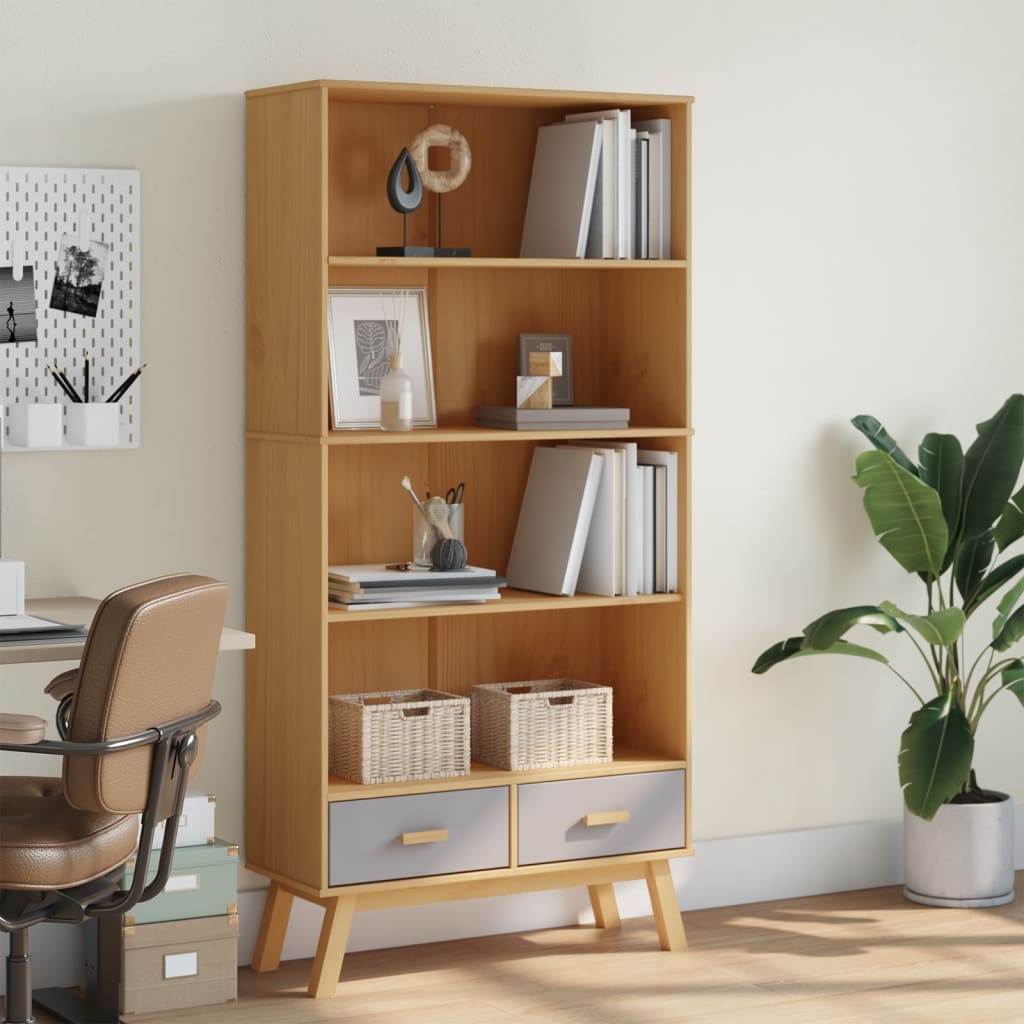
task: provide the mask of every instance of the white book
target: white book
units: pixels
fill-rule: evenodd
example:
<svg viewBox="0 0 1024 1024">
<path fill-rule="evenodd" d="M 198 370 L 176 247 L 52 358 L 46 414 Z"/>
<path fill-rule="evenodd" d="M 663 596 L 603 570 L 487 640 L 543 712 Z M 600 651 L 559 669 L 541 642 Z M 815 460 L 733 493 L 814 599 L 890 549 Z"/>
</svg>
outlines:
<svg viewBox="0 0 1024 1024">
<path fill-rule="evenodd" d="M 328 576 L 336 578 L 339 582 L 364 583 L 379 583 L 401 585 L 413 585 L 412 581 L 422 581 L 424 586 L 435 585 L 442 580 L 454 579 L 459 580 L 480 578 L 482 586 L 490 586 L 486 579 L 497 575 L 494 569 L 470 566 L 457 570 L 438 571 L 427 567 L 414 566 L 409 572 L 390 569 L 384 563 L 372 564 L 328 565 Z"/>
<path fill-rule="evenodd" d="M 600 126 L 594 122 L 579 123 L 559 122 L 539 128 L 520 252 L 523 258 L 583 258 L 585 254 L 601 144 Z"/>
<path fill-rule="evenodd" d="M 652 177 L 657 174 L 658 184 L 660 221 L 659 236 L 659 251 L 651 253 L 662 259 L 670 259 L 672 250 L 671 241 L 671 122 L 667 117 L 636 122 L 636 127 L 649 132 L 651 136 L 659 135 L 659 159 L 656 166 L 652 161 Z"/>
<path fill-rule="evenodd" d="M 639 468 L 642 483 L 641 498 L 642 567 L 640 594 L 654 594 L 655 566 L 654 541 L 655 530 L 654 525 L 654 467 L 642 464 Z"/>
<path fill-rule="evenodd" d="M 378 590 L 372 590 L 361 593 L 329 593 L 329 600 L 333 603 L 352 605 L 357 604 L 370 604 L 385 605 L 395 602 L 445 603 L 452 599 L 461 600 L 487 600 L 500 598 L 500 591 L 496 588 L 460 586 L 434 589 L 428 588 L 412 588 L 390 589 L 385 592 Z"/>
<path fill-rule="evenodd" d="M 397 609 L 404 609 L 420 607 L 429 607 L 435 605 L 457 605 L 480 604 L 486 603 L 485 599 L 471 598 L 451 598 L 441 602 L 425 601 L 409 601 L 381 602 L 366 604 L 331 604 L 335 609 L 350 612 L 388 610 Z"/>
<path fill-rule="evenodd" d="M 631 176 L 631 148 L 630 144 L 631 114 L 629 110 L 612 109 L 603 111 L 587 112 L 566 115 L 566 123 L 611 119 L 615 121 L 616 147 L 616 187 L 615 191 L 616 231 L 615 258 L 629 258 L 631 249 L 630 214 Z"/>
<path fill-rule="evenodd" d="M 649 450 L 638 450 L 638 461 L 644 464 L 666 467 L 665 488 L 665 536 L 666 592 L 676 593 L 678 589 L 678 453 L 669 451 Z"/>
<path fill-rule="evenodd" d="M 619 450 L 623 452 L 623 481 L 625 496 L 624 567 L 623 596 L 636 596 L 639 587 L 642 556 L 642 545 L 640 511 L 640 480 L 637 464 L 637 444 L 633 442 L 603 442 L 601 447 Z"/>
<path fill-rule="evenodd" d="M 559 447 L 577 447 L 597 453 L 603 460 L 601 476 L 577 584 L 578 591 L 606 596 L 615 596 L 623 594 L 624 572 L 625 495 L 623 483 L 624 456 L 622 451 L 578 444 Z"/>
<path fill-rule="evenodd" d="M 637 168 L 637 132 L 636 128 L 631 128 L 629 134 L 629 170 L 628 215 L 629 258 L 634 259 L 639 258 L 636 229 L 636 211 L 638 187 Z"/>
<path fill-rule="evenodd" d="M 602 259 L 614 259 L 616 254 L 617 137 L 617 121 L 607 117 L 600 122 L 602 133 L 602 144 L 596 181 L 586 251 L 587 258 Z"/>
<path fill-rule="evenodd" d="M 538 446 L 534 451 L 509 560 L 506 576 L 510 587 L 558 595 L 572 596 L 575 592 L 600 480 L 603 459 L 596 453 L 582 449 Z"/>
</svg>

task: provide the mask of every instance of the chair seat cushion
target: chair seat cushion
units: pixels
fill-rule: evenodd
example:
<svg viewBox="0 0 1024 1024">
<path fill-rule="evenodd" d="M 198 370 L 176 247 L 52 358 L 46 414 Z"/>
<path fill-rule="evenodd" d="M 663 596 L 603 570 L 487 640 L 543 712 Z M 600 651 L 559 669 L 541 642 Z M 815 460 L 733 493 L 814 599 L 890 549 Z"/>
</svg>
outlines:
<svg viewBox="0 0 1024 1024">
<path fill-rule="evenodd" d="M 69 888 L 99 877 L 123 864 L 135 851 L 138 835 L 138 816 L 79 811 L 65 802 L 61 778 L 0 776 L 0 889 L 40 890 Z"/>
</svg>

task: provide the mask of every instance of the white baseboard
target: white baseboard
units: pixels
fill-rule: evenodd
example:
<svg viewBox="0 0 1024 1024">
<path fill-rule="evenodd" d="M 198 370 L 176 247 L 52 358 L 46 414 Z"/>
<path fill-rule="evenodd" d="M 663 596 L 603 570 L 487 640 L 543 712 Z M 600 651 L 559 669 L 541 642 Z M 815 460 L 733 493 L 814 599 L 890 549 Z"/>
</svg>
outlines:
<svg viewBox="0 0 1024 1024">
<path fill-rule="evenodd" d="M 902 825 L 897 820 L 697 842 L 695 856 L 672 862 L 673 878 L 683 911 L 899 884 L 902 880 Z M 455 913 L 445 903 L 356 914 L 348 947 L 352 951 L 384 948 L 593 922 L 587 892 L 577 889 L 464 901 Z M 79 928 L 45 923 L 32 929 L 33 976 L 36 987 L 77 985 L 80 953 Z M 313 957 L 323 912 L 312 904 L 296 899 L 283 951 L 283 959 Z M 239 964 L 250 963 L 265 897 L 264 889 L 239 893 L 240 930 Z M 615 885 L 621 915 L 625 918 L 648 916 L 652 912 L 644 882 L 628 882 Z M 1017 806 L 1016 823 L 1017 837 L 1024 837 L 1024 806 Z M 1017 869 L 1024 869 L 1024 842 L 1017 840 Z M 2 938 L 0 954 L 6 955 L 6 937 Z M 5 983 L 0 971 L 0 993 Z"/>
</svg>

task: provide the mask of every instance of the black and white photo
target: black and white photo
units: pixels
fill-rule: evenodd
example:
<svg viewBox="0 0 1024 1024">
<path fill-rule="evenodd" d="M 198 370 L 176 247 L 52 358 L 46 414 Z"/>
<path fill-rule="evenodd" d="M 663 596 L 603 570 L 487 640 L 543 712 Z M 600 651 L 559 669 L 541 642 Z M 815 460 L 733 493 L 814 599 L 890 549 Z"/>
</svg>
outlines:
<svg viewBox="0 0 1024 1024">
<path fill-rule="evenodd" d="M 10 267 L 0 267 L 0 314 L 3 318 L 4 328 L 0 335 L 0 343 L 10 343 L 37 342 L 38 335 L 33 268 L 24 266 L 20 280 L 14 280 L 14 269 Z"/>
<path fill-rule="evenodd" d="M 106 273 L 109 249 L 106 244 L 92 239 L 86 246 L 81 246 L 77 237 L 72 235 L 63 235 L 57 259 L 55 278 L 50 300 L 50 308 L 91 317 L 96 316 L 103 284 Z"/>
</svg>

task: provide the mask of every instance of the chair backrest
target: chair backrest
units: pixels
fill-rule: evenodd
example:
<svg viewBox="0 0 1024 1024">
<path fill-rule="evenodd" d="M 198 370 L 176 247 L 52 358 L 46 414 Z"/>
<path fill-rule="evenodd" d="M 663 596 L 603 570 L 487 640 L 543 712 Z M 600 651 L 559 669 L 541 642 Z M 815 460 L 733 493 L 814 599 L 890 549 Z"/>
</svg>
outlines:
<svg viewBox="0 0 1024 1024">
<path fill-rule="evenodd" d="M 206 576 L 177 574 L 135 584 L 110 594 L 98 606 L 84 650 L 67 739 L 76 742 L 97 742 L 137 733 L 202 709 L 211 699 L 215 667 L 227 603 L 227 585 Z M 66 801 L 82 810 L 116 813 L 139 813 L 145 808 L 152 746 L 98 757 L 66 756 L 64 763 L 64 789 Z"/>
</svg>

